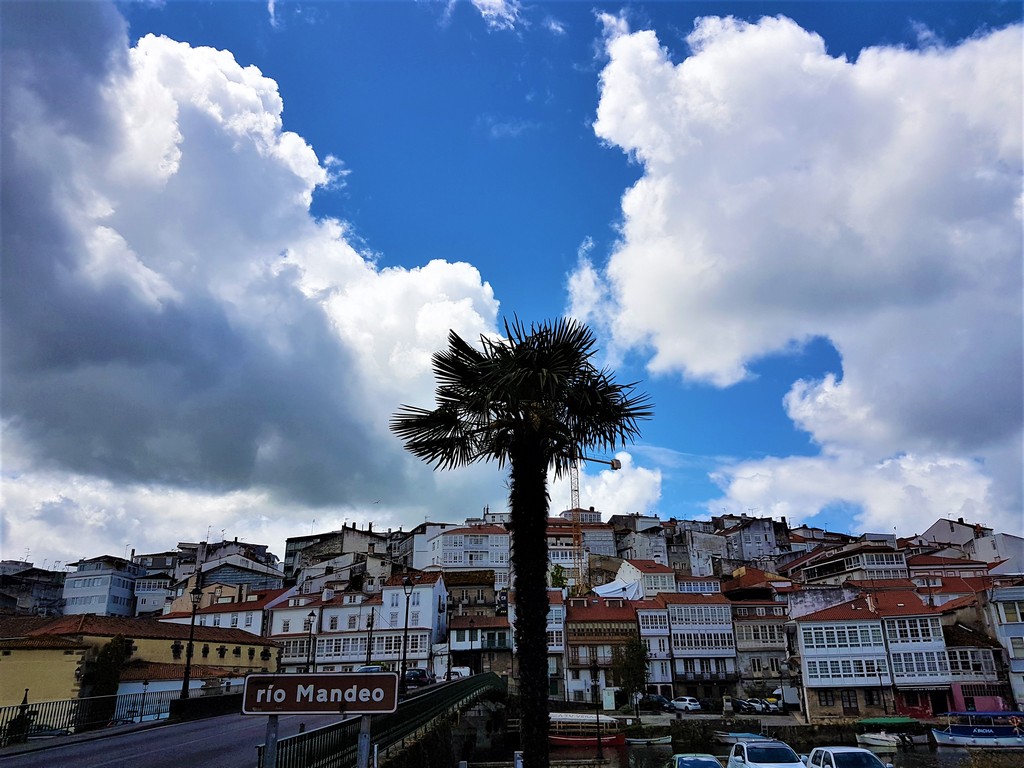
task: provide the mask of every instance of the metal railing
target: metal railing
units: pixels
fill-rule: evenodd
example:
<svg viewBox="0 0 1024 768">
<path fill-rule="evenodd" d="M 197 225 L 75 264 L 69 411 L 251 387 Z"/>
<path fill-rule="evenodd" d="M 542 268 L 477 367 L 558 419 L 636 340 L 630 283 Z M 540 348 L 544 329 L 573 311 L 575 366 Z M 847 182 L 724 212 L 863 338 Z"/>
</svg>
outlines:
<svg viewBox="0 0 1024 768">
<path fill-rule="evenodd" d="M 73 699 L 33 702 L 0 708 L 0 745 L 17 742 L 65 735 L 115 725 L 164 719 L 169 716 L 170 701 L 179 698 L 180 693 L 176 691 L 160 691 Z"/>
<path fill-rule="evenodd" d="M 403 748 L 406 742 L 429 730 L 436 719 L 453 715 L 490 690 L 504 690 L 505 684 L 499 676 L 493 673 L 483 673 L 457 681 L 424 688 L 405 698 L 394 713 L 375 715 L 371 718 L 371 744 L 375 744 L 382 759 L 392 752 Z M 343 722 L 281 739 L 277 743 L 276 768 L 343 768 L 356 765 L 361 717 L 353 717 Z M 265 745 L 258 745 L 257 768 L 264 768 Z"/>
</svg>

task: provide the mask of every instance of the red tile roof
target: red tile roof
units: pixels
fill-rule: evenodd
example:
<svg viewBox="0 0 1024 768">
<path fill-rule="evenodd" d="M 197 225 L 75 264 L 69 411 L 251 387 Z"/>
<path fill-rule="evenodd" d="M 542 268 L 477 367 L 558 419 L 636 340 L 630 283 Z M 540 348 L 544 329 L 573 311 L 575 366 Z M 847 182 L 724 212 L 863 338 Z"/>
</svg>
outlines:
<svg viewBox="0 0 1024 768">
<path fill-rule="evenodd" d="M 603 621 L 636 622 L 634 606 L 628 601 L 617 598 L 606 599 L 594 596 L 587 596 L 585 607 L 578 604 L 581 598 L 570 598 L 567 604 L 566 613 L 566 623 L 575 622 Z"/>
<path fill-rule="evenodd" d="M 718 593 L 708 594 L 686 593 L 664 593 L 658 593 L 655 599 L 660 600 L 664 605 L 677 604 L 728 604 L 731 602 L 723 595 Z"/>
<path fill-rule="evenodd" d="M 447 529 L 442 532 L 443 537 L 454 534 L 465 535 L 467 534 L 472 535 L 509 535 L 509 530 L 501 526 L 490 524 L 473 526 L 451 529 Z"/>
<path fill-rule="evenodd" d="M 437 583 L 443 577 L 443 573 L 439 571 L 433 571 L 429 572 L 421 572 L 409 574 L 394 574 L 387 579 L 384 586 L 389 587 L 402 587 L 404 583 L 404 579 L 408 576 L 411 580 L 414 586 L 417 586 Z"/>
<path fill-rule="evenodd" d="M 674 570 L 670 567 L 656 562 L 652 560 L 627 560 L 627 562 L 639 570 L 644 573 L 649 573 L 674 574 Z"/>
<path fill-rule="evenodd" d="M 880 592 L 827 608 L 797 618 L 798 623 L 811 621 L 820 622 L 860 620 L 876 620 L 883 617 L 916 616 L 942 613 L 939 609 L 925 604 L 915 592 L 894 590 Z"/>
<path fill-rule="evenodd" d="M 450 625 L 451 629 L 466 629 L 470 628 L 470 622 L 472 622 L 473 627 L 479 629 L 510 629 L 510 624 L 507 616 L 484 616 L 463 615 L 450 617 Z"/>
<path fill-rule="evenodd" d="M 939 556 L 933 555 L 919 554 L 906 559 L 908 567 L 923 566 L 952 566 L 965 567 L 975 569 L 987 568 L 987 562 L 959 558 Z"/>
<path fill-rule="evenodd" d="M 33 637 L 50 635 L 63 636 L 87 636 L 110 637 L 117 635 L 133 638 L 162 639 L 182 639 L 187 640 L 190 628 L 188 624 L 180 624 L 146 618 L 135 618 L 100 616 L 87 614 L 61 617 L 28 633 Z M 230 643 L 240 645 L 277 645 L 273 641 L 238 629 L 197 625 L 195 629 L 195 641 Z"/>
</svg>

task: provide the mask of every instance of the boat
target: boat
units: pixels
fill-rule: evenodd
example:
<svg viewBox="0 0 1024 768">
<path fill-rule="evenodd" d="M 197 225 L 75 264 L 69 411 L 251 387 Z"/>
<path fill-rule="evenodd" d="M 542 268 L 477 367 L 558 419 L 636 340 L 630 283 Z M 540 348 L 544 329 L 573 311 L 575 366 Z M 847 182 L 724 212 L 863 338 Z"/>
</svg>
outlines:
<svg viewBox="0 0 1024 768">
<path fill-rule="evenodd" d="M 927 726 L 914 718 L 895 717 L 884 717 L 864 718 L 856 723 L 858 733 L 856 739 L 859 746 L 894 750 L 919 745 L 927 745 L 929 741 Z"/>
<path fill-rule="evenodd" d="M 672 738 L 671 734 L 661 736 L 648 738 L 637 738 L 625 737 L 625 744 L 636 745 L 647 745 L 670 744 L 672 743 Z"/>
<path fill-rule="evenodd" d="M 745 732 L 714 731 L 713 734 L 715 740 L 722 744 L 731 745 L 741 741 L 758 740 L 767 738 L 760 734 Z"/>
<path fill-rule="evenodd" d="M 971 748 L 997 748 L 1024 749 L 1024 712 L 1016 711 L 994 711 L 990 712 L 947 712 L 947 725 L 945 729 L 933 728 L 931 732 L 936 744 L 940 746 L 957 746 Z"/>
<path fill-rule="evenodd" d="M 574 747 L 598 746 L 599 741 L 602 746 L 617 746 L 626 744 L 625 734 L 621 729 L 619 721 L 613 717 L 591 713 L 560 713 L 554 712 L 549 714 L 549 744 L 553 746 Z"/>
</svg>

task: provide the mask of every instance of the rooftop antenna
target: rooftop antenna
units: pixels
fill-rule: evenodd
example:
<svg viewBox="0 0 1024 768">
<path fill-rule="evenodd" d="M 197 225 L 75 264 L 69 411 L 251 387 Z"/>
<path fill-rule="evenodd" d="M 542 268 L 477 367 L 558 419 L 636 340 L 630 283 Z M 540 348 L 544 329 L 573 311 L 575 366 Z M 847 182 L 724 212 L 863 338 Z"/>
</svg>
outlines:
<svg viewBox="0 0 1024 768">
<path fill-rule="evenodd" d="M 313 534 L 316 522 L 316 518 L 312 518 L 311 525 L 310 534 Z"/>
<path fill-rule="evenodd" d="M 24 562 L 27 562 L 30 555 L 30 548 L 27 547 L 24 554 L 23 559 Z"/>
</svg>

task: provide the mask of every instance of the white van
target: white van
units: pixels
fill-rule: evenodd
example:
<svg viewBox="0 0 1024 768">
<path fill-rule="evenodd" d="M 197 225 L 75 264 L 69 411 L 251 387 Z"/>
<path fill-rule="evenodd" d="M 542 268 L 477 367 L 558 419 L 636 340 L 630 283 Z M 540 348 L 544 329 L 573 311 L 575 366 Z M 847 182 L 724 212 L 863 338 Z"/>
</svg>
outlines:
<svg viewBox="0 0 1024 768">
<path fill-rule="evenodd" d="M 469 667 L 461 666 L 451 667 L 451 680 L 471 677 L 473 673 Z"/>
</svg>

